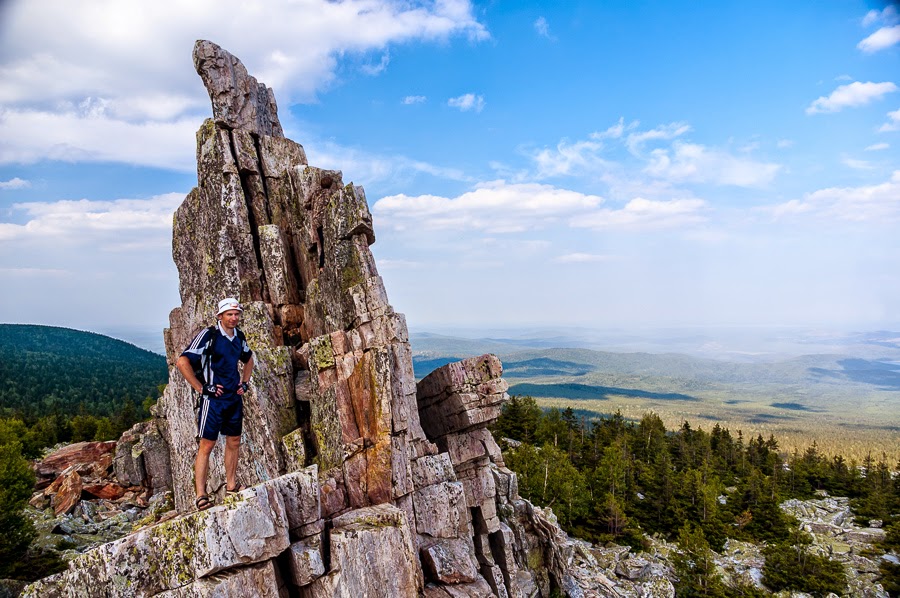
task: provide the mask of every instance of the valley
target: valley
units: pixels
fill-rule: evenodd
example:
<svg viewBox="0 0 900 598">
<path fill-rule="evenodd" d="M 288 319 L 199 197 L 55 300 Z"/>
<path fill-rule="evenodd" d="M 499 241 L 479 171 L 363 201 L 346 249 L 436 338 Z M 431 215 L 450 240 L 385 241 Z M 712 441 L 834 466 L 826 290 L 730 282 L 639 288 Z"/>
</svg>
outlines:
<svg viewBox="0 0 900 598">
<path fill-rule="evenodd" d="M 414 335 L 411 339 L 417 378 L 447 362 L 483 352 L 494 352 L 501 358 L 510 394 L 533 396 L 541 407 L 571 408 L 586 419 L 619 412 L 627 419 L 637 421 L 649 410 L 659 415 L 669 429 L 677 429 L 686 421 L 693 427 L 712 428 L 716 423 L 745 438 L 774 435 L 782 452 L 803 451 L 815 442 L 820 451 L 861 461 L 870 453 L 876 457 L 884 453 L 891 464 L 900 461 L 900 364 L 897 360 L 898 348 L 881 336 L 876 343 L 844 344 L 845 353 L 823 353 L 800 355 L 766 355 L 739 360 L 714 359 L 679 353 L 615 352 L 584 348 L 541 347 L 535 348 L 489 339 L 466 339 L 433 335 Z"/>
</svg>

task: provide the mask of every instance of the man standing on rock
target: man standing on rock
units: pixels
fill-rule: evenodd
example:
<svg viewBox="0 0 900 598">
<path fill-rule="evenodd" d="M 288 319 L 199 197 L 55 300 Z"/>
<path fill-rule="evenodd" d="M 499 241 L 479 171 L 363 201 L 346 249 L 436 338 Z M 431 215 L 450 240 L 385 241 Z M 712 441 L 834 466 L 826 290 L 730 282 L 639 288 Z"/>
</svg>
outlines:
<svg viewBox="0 0 900 598">
<path fill-rule="evenodd" d="M 218 324 L 200 331 L 178 359 L 176 365 L 189 384 L 201 395 L 197 426 L 199 446 L 194 465 L 196 499 L 195 504 L 198 510 L 210 508 L 213 504 L 206 491 L 209 458 L 220 433 L 226 437 L 224 459 L 226 478 L 226 494 L 236 493 L 244 488 L 237 483 L 236 473 L 242 428 L 243 400 L 254 365 L 252 352 L 242 332 L 238 328 L 243 309 L 235 298 L 226 298 L 219 302 L 217 314 Z"/>
</svg>

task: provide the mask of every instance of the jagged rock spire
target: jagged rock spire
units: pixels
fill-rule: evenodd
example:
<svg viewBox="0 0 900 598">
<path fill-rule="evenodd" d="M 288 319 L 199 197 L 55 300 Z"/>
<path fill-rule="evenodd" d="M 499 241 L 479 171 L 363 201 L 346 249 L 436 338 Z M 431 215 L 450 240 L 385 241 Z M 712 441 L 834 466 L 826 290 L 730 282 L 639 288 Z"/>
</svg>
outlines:
<svg viewBox="0 0 900 598">
<path fill-rule="evenodd" d="M 277 114 L 277 108 L 273 91 L 250 75 L 240 60 L 214 43 L 206 40 L 198 40 L 195 44 L 193 52 L 194 65 L 209 93 L 213 109 L 213 116 L 216 123 L 230 129 L 241 129 L 257 135 L 265 135 L 273 137 L 283 137 L 283 133 Z"/>
<path fill-rule="evenodd" d="M 176 211 L 173 224 L 173 257 L 179 273 L 181 305 L 172 310 L 165 334 L 170 381 L 155 410 L 154 426 L 167 444 L 176 509 L 184 515 L 102 547 L 73 561 L 69 570 L 31 587 L 25 596 L 95 595 L 120 596 L 282 596 L 285 582 L 296 586 L 291 594 L 318 598 L 376 596 L 445 598 L 449 596 L 547 597 L 553 587 L 570 587 L 564 535 L 551 520 L 518 496 L 515 475 L 504 467 L 500 451 L 487 428 L 507 397 L 500 360 L 487 355 L 447 365 L 416 384 L 405 318 L 393 310 L 369 247 L 376 239 L 363 188 L 343 183 L 341 173 L 308 166 L 303 147 L 283 136 L 272 91 L 252 78 L 238 59 L 209 41 L 198 41 L 193 61 L 211 96 L 214 118 L 205 121 L 197 135 L 198 183 Z M 244 418 L 238 477 L 249 488 L 236 497 L 224 497 L 222 443 L 214 450 L 207 489 L 224 503 L 194 514 L 193 458 L 196 453 L 195 394 L 174 366 L 178 356 L 197 331 L 213 323 L 218 299 L 235 296 L 245 305 L 241 327 L 255 353 L 251 389 L 243 395 Z"/>
</svg>

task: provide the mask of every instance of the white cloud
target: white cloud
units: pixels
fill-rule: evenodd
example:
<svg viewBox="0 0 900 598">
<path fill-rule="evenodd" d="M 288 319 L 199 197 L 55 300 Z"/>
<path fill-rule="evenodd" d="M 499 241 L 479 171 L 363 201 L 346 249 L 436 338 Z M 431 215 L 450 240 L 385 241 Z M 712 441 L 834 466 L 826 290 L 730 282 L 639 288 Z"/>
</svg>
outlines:
<svg viewBox="0 0 900 598">
<path fill-rule="evenodd" d="M 556 176 L 570 175 L 588 171 L 596 171 L 604 167 L 608 163 L 597 155 L 605 147 L 600 142 L 588 140 L 571 143 L 562 139 L 554 149 L 545 148 L 534 153 L 530 156 L 537 166 L 536 177 L 540 179 Z"/>
<path fill-rule="evenodd" d="M 865 148 L 865 151 L 879 151 L 889 149 L 890 145 L 887 143 L 882 142 L 882 143 L 873 144 Z"/>
<path fill-rule="evenodd" d="M 412 196 L 398 195 L 385 197 L 374 203 L 372 210 L 377 219 L 396 229 L 420 228 L 431 229 L 481 230 L 493 233 L 506 233 L 541 228 L 553 221 L 579 214 L 588 213 L 604 201 L 601 197 L 534 183 L 526 184 L 511 184 L 501 180 L 483 184 L 454 198 L 429 195 Z"/>
<path fill-rule="evenodd" d="M 445 0 L 423 5 L 389 0 L 348 0 L 338 3 L 321 0 L 261 5 L 233 0 L 196 0 L 188 4 L 172 0 L 161 0 L 150 5 L 137 0 L 104 3 L 94 0 L 74 4 L 65 0 L 20 0 L 7 7 L 0 55 L 8 57 L 2 68 L 13 69 L 41 57 L 45 64 L 58 66 L 46 75 L 47 80 L 72 88 L 63 97 L 90 95 L 82 86 L 106 96 L 146 89 L 171 89 L 173 84 L 182 89 L 203 90 L 191 69 L 183 68 L 196 39 L 211 39 L 239 57 L 260 80 L 275 88 L 281 101 L 308 97 L 334 79 L 335 57 L 347 52 L 363 53 L 382 50 L 390 44 L 418 40 L 442 40 L 461 33 L 473 39 L 486 39 L 490 35 L 474 16 L 469 0 Z M 50 95 L 45 89 L 29 89 L 14 78 L 3 81 L 7 89 L 23 98 L 43 99 Z M 58 78 L 69 73 L 69 68 L 83 69 L 73 74 L 92 75 L 86 83 Z M 266 31 L 266 45 L 247 35 L 247 30 Z M 209 20 L 209 14 L 228 14 L 228 18 Z M 22 75 L 34 76 L 33 67 Z"/>
<path fill-rule="evenodd" d="M 0 181 L 0 190 L 16 189 L 29 188 L 31 185 L 30 181 L 25 180 L 15 177 L 7 181 Z"/>
<path fill-rule="evenodd" d="M 483 110 L 485 103 L 483 96 L 470 93 L 468 93 L 454 98 L 450 98 L 447 102 L 448 106 L 457 108 L 462 112 L 473 110 L 476 112 L 480 112 Z"/>
<path fill-rule="evenodd" d="M 803 214 L 842 221 L 893 222 L 900 219 L 900 169 L 892 174 L 891 179 L 883 183 L 856 187 L 835 187 L 822 189 L 805 195 L 802 200 L 793 200 L 777 206 L 772 211 L 776 218 Z"/>
<path fill-rule="evenodd" d="M 679 122 L 673 122 L 647 131 L 631 133 L 627 136 L 626 144 L 628 148 L 632 153 L 639 154 L 643 149 L 644 144 L 650 141 L 665 140 L 670 140 L 685 134 L 692 129 L 688 124 Z"/>
<path fill-rule="evenodd" d="M 30 163 L 45 159 L 79 162 L 111 161 L 153 166 L 183 171 L 195 170 L 195 134 L 201 123 L 200 119 L 182 119 L 171 122 L 153 122 L 135 123 L 95 113 L 82 113 L 70 107 L 63 111 L 51 111 L 27 109 L 0 109 L 0 163 Z"/>
<path fill-rule="evenodd" d="M 564 263 L 591 263 L 608 261 L 611 259 L 609 255 L 593 254 L 576 252 L 559 256 L 554 259 L 555 262 Z"/>
<path fill-rule="evenodd" d="M 617 123 L 611 126 L 604 131 L 591 133 L 589 138 L 599 140 L 608 138 L 617 139 L 621 138 L 625 131 L 634 129 L 639 126 L 639 121 L 633 121 L 626 126 L 624 122 L 624 118 L 620 117 Z"/>
<path fill-rule="evenodd" d="M 724 151 L 707 148 L 701 145 L 683 142 L 675 142 L 670 149 L 656 149 L 651 152 L 649 162 L 644 171 L 652 176 L 676 182 L 696 182 L 747 187 L 761 186 L 770 183 L 781 167 L 777 164 L 757 161 L 752 159 L 734 156 Z"/>
<path fill-rule="evenodd" d="M 443 0 L 422 4 L 391 0 L 316 0 L 263 4 L 233 0 L 198 0 L 187 3 L 170 0 L 148 3 L 138 0 L 69 2 L 65 0 L 15 0 L 5 3 L 0 29 L 0 106 L 3 110 L 1 161 L 28 161 L 47 158 L 116 160 L 172 168 L 185 155 L 176 150 L 177 158 L 160 157 L 173 146 L 171 131 L 191 122 L 187 136 L 180 132 L 178 138 L 187 141 L 190 158 L 182 169 L 193 167 L 193 133 L 209 109 L 209 100 L 190 62 L 195 39 L 211 39 L 240 58 L 255 77 L 274 89 L 281 105 L 313 100 L 316 93 L 335 83 L 339 57 L 355 55 L 364 60 L 373 53 L 380 62 L 363 69 L 375 75 L 387 65 L 390 46 L 398 43 L 443 41 L 459 34 L 478 41 L 490 36 L 474 15 L 470 0 Z M 96 131 L 101 129 L 110 148 L 96 147 Z M 265 45 L 246 31 L 265 31 Z M 13 134 L 24 130 L 37 132 L 39 139 Z M 130 144 L 142 148 L 141 152 L 119 150 Z M 211 21 L 210 14 L 228 15 Z M 52 128 L 61 124 L 59 135 Z"/>
<path fill-rule="evenodd" d="M 555 147 L 531 151 L 529 155 L 536 169 L 530 174 L 520 173 L 514 178 L 525 181 L 529 176 L 539 179 L 562 176 L 587 176 L 603 180 L 607 185 L 632 189 L 625 192 L 625 196 L 635 196 L 635 184 L 646 191 L 657 186 L 658 191 L 671 196 L 671 185 L 685 183 L 707 183 L 748 187 L 756 187 L 768 184 L 781 169 L 780 165 L 753 159 L 748 155 L 735 156 L 727 150 L 676 140 L 691 130 L 690 124 L 676 122 L 660 126 L 646 131 L 636 130 L 638 123 L 634 122 L 626 126 L 621 118 L 618 123 L 604 131 L 591 133 L 588 139 L 572 142 L 563 139 Z M 630 162 L 613 160 L 604 156 L 624 146 L 634 160 Z M 749 154 L 757 149 L 757 144 L 751 142 L 738 149 L 743 154 Z M 646 152 L 644 147 L 652 142 L 663 146 Z M 635 160 L 643 177 L 631 169 Z M 664 142 L 675 140 L 666 147 Z"/>
<path fill-rule="evenodd" d="M 25 224 L 0 223 L 0 242 L 36 242 L 56 246 L 74 244 L 93 246 L 101 245 L 107 249 L 130 249 L 152 245 L 167 245 L 171 239 L 172 215 L 184 198 L 184 193 L 170 193 L 147 199 L 122 199 L 110 201 L 70 200 L 51 202 L 34 202 L 13 204 L 13 210 L 24 213 L 28 219 Z"/>
<path fill-rule="evenodd" d="M 881 11 L 875 10 L 869 10 L 862 20 L 862 26 L 867 27 L 877 23 L 881 23 L 889 25 L 897 22 L 898 16 L 896 8 L 893 5 L 889 4 Z"/>
<path fill-rule="evenodd" d="M 861 41 L 857 46 L 862 51 L 868 53 L 873 53 L 897 44 L 900 40 L 900 25 L 888 27 L 883 27 Z"/>
<path fill-rule="evenodd" d="M 541 16 L 532 24 L 535 30 L 539 36 L 552 40 L 555 40 L 555 37 L 551 35 L 550 31 L 550 27 L 548 22 L 545 17 Z"/>
<path fill-rule="evenodd" d="M 403 98 L 402 103 L 406 105 L 418 104 L 426 102 L 427 99 L 426 96 L 420 95 L 410 95 Z"/>
<path fill-rule="evenodd" d="M 780 149 L 784 149 L 792 147 L 794 145 L 794 141 L 789 139 L 782 139 L 777 141 L 776 146 Z"/>
<path fill-rule="evenodd" d="M 827 97 L 823 96 L 814 101 L 806 110 L 807 114 L 827 113 L 836 112 L 846 107 L 853 107 L 862 106 L 867 104 L 897 90 L 897 86 L 891 82 L 883 82 L 879 83 L 869 82 L 862 83 L 858 81 L 850 84 L 839 86 Z"/>
<path fill-rule="evenodd" d="M 887 114 L 889 120 L 881 126 L 878 130 L 880 132 L 891 132 L 900 131 L 900 109 L 896 110 Z"/>
<path fill-rule="evenodd" d="M 634 198 L 621 209 L 603 209 L 571 221 L 571 226 L 596 229 L 639 230 L 655 230 L 687 227 L 704 222 L 706 218 L 703 214 L 707 207 L 706 202 L 699 199 L 680 199 L 665 201 L 655 201 L 642 198 Z"/>
<path fill-rule="evenodd" d="M 328 140 L 321 140 L 314 144 L 315 152 L 308 150 L 307 154 L 310 162 L 321 168 L 342 170 L 345 182 L 354 181 L 362 184 L 387 183 L 398 186 L 411 179 L 414 174 L 423 173 L 436 177 L 455 181 L 472 182 L 472 178 L 459 169 L 440 166 L 398 155 L 376 155 L 360 149 L 340 145 Z"/>
<path fill-rule="evenodd" d="M 845 165 L 853 169 L 858 170 L 871 170 L 875 168 L 870 162 L 863 160 L 856 159 L 844 156 L 842 161 Z"/>
</svg>

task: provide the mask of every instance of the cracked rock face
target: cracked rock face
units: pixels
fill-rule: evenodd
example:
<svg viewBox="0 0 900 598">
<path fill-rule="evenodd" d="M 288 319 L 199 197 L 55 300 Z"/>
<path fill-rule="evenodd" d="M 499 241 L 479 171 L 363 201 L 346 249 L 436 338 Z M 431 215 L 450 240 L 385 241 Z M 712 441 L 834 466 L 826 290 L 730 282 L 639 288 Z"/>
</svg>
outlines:
<svg viewBox="0 0 900 598">
<path fill-rule="evenodd" d="M 499 359 L 488 354 L 443 366 L 416 385 L 405 317 L 392 309 L 369 247 L 376 239 L 363 188 L 343 181 L 341 172 L 309 167 L 303 146 L 283 137 L 273 91 L 251 77 L 238 59 L 209 41 L 196 42 L 193 62 L 211 97 L 213 115 L 197 132 L 198 183 L 173 216 L 173 256 L 179 273 L 181 305 L 172 310 L 165 338 L 171 378 L 150 425 L 133 429 L 116 455 L 116 473 L 121 479 L 150 484 L 154 492 L 172 489 L 179 516 L 101 547 L 72 561 L 68 570 L 31 586 L 24 595 L 73 596 L 99 583 L 109 596 L 471 596 L 532 597 L 575 586 L 567 572 L 572 552 L 554 519 L 518 496 L 515 474 L 504 467 L 500 451 L 486 427 L 498 417 L 507 389 Z M 255 367 L 249 392 L 244 395 L 244 420 L 238 479 L 249 488 L 236 497 L 224 497 L 223 441 L 213 452 L 208 487 L 218 506 L 193 513 L 193 460 L 197 449 L 193 392 L 173 364 L 197 331 L 214 323 L 216 302 L 226 296 L 238 297 L 244 307 L 241 326 L 254 352 Z"/>
</svg>

